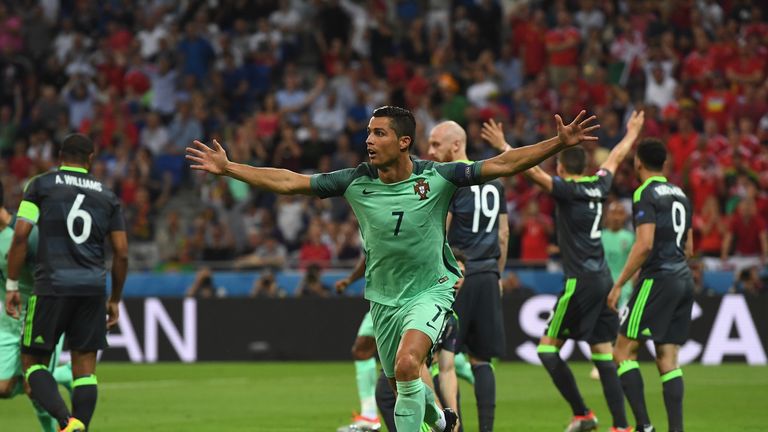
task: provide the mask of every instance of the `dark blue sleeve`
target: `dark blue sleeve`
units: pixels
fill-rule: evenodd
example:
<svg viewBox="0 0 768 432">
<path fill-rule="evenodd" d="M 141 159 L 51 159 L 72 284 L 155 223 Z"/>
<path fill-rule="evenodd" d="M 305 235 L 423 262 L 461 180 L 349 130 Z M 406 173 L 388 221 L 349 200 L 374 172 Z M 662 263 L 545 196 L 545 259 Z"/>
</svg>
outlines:
<svg viewBox="0 0 768 432">
<path fill-rule="evenodd" d="M 464 187 L 482 183 L 480 174 L 482 162 L 469 163 L 461 162 L 452 162 L 448 163 L 439 163 L 434 165 L 439 174 L 449 181 L 457 187 Z"/>
</svg>

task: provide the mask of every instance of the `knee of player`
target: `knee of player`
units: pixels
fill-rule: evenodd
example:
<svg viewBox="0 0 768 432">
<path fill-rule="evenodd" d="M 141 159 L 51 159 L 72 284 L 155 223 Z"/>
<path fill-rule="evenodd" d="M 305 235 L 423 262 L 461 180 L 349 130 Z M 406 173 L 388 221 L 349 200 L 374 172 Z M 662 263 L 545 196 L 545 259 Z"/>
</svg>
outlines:
<svg viewBox="0 0 768 432">
<path fill-rule="evenodd" d="M 17 382 L 17 377 L 12 378 L 7 380 L 0 380 L 0 399 L 8 399 L 14 396 L 14 390 L 16 386 Z"/>
<path fill-rule="evenodd" d="M 357 345 L 353 345 L 351 352 L 353 359 L 357 361 L 367 360 L 373 357 L 374 352 L 366 349 Z"/>
<path fill-rule="evenodd" d="M 374 357 L 376 350 L 375 340 L 371 339 L 370 341 L 365 338 L 358 337 L 352 347 L 351 352 L 353 359 L 357 361 L 363 360 L 367 360 Z"/>
<path fill-rule="evenodd" d="M 619 365 L 623 362 L 627 360 L 631 360 L 633 359 L 629 351 L 622 349 L 619 347 L 615 347 L 613 351 L 613 359 L 615 364 Z"/>
<path fill-rule="evenodd" d="M 671 370 L 678 369 L 679 367 L 677 356 L 670 353 L 664 353 L 663 351 L 657 350 L 656 362 L 659 372 L 663 374 Z"/>
<path fill-rule="evenodd" d="M 398 381 L 408 381 L 416 379 L 420 376 L 421 361 L 414 353 L 405 353 L 398 355 L 395 364 L 395 374 Z"/>
</svg>

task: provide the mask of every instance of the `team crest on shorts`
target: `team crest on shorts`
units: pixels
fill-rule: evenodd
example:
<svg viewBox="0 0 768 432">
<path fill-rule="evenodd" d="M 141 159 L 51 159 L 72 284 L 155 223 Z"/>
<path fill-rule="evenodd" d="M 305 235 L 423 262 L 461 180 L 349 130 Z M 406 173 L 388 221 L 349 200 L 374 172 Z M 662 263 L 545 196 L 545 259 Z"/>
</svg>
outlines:
<svg viewBox="0 0 768 432">
<path fill-rule="evenodd" d="M 427 194 L 430 190 L 430 185 L 423 179 L 418 179 L 414 186 L 414 192 L 420 196 L 420 200 L 427 200 Z"/>
</svg>

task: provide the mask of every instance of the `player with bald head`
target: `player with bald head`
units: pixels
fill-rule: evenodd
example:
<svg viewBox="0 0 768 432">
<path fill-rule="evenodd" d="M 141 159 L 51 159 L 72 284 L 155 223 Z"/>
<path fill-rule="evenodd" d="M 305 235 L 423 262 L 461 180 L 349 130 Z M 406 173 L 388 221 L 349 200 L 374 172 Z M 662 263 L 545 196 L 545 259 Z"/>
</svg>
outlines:
<svg viewBox="0 0 768 432">
<path fill-rule="evenodd" d="M 501 303 L 500 278 L 505 266 L 509 231 L 502 183 L 498 179 L 484 184 L 457 189 L 447 215 L 448 239 L 450 245 L 463 251 L 466 256 L 466 275 L 463 287 L 458 293 L 454 306 L 459 322 L 456 347 L 468 353 L 472 367 L 480 431 L 493 431 L 496 397 L 494 372 L 490 360 L 505 353 L 505 338 Z M 466 133 L 460 125 L 452 121 L 446 121 L 434 126 L 429 137 L 429 156 L 439 162 L 462 162 L 469 163 L 466 152 Z"/>
</svg>

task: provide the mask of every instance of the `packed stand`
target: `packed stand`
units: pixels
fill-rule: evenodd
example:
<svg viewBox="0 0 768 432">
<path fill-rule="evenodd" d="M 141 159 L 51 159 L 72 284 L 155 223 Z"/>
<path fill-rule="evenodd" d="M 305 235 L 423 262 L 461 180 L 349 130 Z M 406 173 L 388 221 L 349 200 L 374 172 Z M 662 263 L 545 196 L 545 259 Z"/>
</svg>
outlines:
<svg viewBox="0 0 768 432">
<path fill-rule="evenodd" d="M 116 190 L 125 205 L 134 261 L 139 267 L 184 268 L 200 261 L 238 268 L 262 268 L 351 266 L 361 252 L 355 217 L 341 201 L 299 197 L 279 197 L 253 190 L 238 181 L 190 174 L 182 150 L 194 139 L 222 141 L 233 161 L 312 173 L 349 167 L 365 160 L 366 125 L 373 108 L 386 104 L 409 107 L 417 117 L 416 154 L 426 157 L 428 131 L 442 119 L 455 120 L 467 129 L 470 158 L 479 159 L 494 155 L 480 137 L 481 122 L 493 118 L 503 123 L 509 144 L 523 146 L 554 134 L 553 112 L 570 118 L 583 108 L 598 115 L 602 125 L 599 144 L 586 144 L 593 170 L 623 135 L 624 118 L 634 109 L 646 110 L 645 135 L 665 139 L 672 157 L 667 170 L 671 181 L 684 185 L 695 207 L 695 246 L 707 269 L 759 270 L 768 259 L 768 84 L 765 58 L 768 51 L 768 5 L 757 0 L 611 1 L 607 0 L 500 2 L 492 0 L 310 1 L 98 1 L 0 3 L 0 69 L 0 149 L 9 204 L 18 203 L 24 180 L 55 165 L 57 143 L 72 130 L 90 134 L 99 148 L 93 172 Z M 511 229 L 510 258 L 516 264 L 556 267 L 553 200 L 519 176 L 505 180 Z M 630 158 L 616 174 L 614 197 L 629 207 L 636 184 Z M 544 166 L 553 173 L 554 160 Z"/>
</svg>

